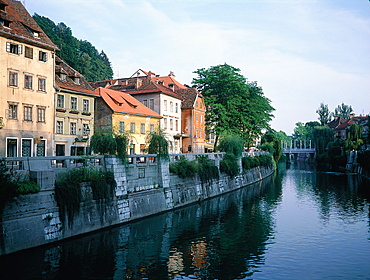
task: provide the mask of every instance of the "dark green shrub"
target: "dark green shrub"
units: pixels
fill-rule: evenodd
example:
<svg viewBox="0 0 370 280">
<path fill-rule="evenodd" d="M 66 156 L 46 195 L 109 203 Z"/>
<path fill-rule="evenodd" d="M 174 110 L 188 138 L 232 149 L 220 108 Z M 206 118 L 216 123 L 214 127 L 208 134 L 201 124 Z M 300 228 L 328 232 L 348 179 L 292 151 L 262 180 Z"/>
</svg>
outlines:
<svg viewBox="0 0 370 280">
<path fill-rule="evenodd" d="M 197 167 L 195 162 L 187 160 L 184 156 L 180 156 L 180 160 L 175 162 L 171 162 L 169 166 L 170 170 L 170 172 L 175 174 L 182 178 L 191 177 L 195 175 L 197 171 Z"/>
<path fill-rule="evenodd" d="M 273 155 L 275 150 L 274 151 L 273 143 L 271 142 L 266 142 L 266 143 L 259 145 L 258 148 L 264 151 L 268 152 L 272 155 Z"/>
<path fill-rule="evenodd" d="M 239 168 L 236 156 L 232 154 L 225 154 L 223 158 L 220 162 L 220 171 L 227 174 L 228 175 L 232 178 L 239 174 Z"/>
<path fill-rule="evenodd" d="M 259 165 L 263 167 L 269 167 L 273 166 L 274 162 L 272 156 L 268 155 L 261 155 L 256 157 L 259 162 Z"/>
<path fill-rule="evenodd" d="M 358 156 L 357 161 L 363 169 L 367 174 L 370 174 L 370 150 L 363 150 L 365 151 L 360 151 L 358 152 Z"/>
<path fill-rule="evenodd" d="M 73 168 L 59 175 L 55 185 L 55 196 L 59 208 L 62 222 L 65 222 L 67 216 L 69 219 L 69 225 L 72 226 L 74 215 L 78 214 L 80 210 L 80 204 L 82 200 L 81 187 L 81 182 L 89 182 L 91 186 L 93 194 L 93 199 L 97 200 L 104 199 L 111 199 L 114 195 L 116 184 L 113 173 L 109 171 L 105 172 L 92 166 L 90 167 Z"/>
<path fill-rule="evenodd" d="M 247 156 L 242 158 L 242 165 L 243 169 L 248 170 L 249 170 L 256 167 L 260 165 L 260 163 L 258 157 L 253 157 Z"/>
<path fill-rule="evenodd" d="M 217 150 L 224 152 L 228 154 L 232 154 L 236 157 L 240 157 L 241 156 L 244 149 L 244 142 L 242 139 L 239 135 L 229 135 L 222 137 L 222 138 L 219 145 L 217 146 Z"/>
<path fill-rule="evenodd" d="M 219 177 L 219 172 L 217 166 L 214 165 L 213 161 L 208 158 L 208 157 L 204 155 L 201 155 L 197 157 L 198 166 L 197 167 L 197 171 L 199 176 L 202 183 L 210 182 L 213 179 L 218 179 Z"/>
</svg>

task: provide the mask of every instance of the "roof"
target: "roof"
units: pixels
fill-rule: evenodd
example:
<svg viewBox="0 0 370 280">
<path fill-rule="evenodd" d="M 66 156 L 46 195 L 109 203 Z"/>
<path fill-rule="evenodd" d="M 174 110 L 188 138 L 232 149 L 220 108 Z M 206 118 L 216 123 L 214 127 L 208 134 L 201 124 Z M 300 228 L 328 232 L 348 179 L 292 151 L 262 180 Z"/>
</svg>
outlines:
<svg viewBox="0 0 370 280">
<path fill-rule="evenodd" d="M 55 69 L 55 81 L 58 86 L 63 89 L 70 90 L 78 92 L 91 94 L 93 95 L 97 95 L 94 91 L 94 90 L 86 80 L 83 75 L 78 72 L 57 56 L 56 55 L 55 62 L 56 62 Z M 61 80 L 61 74 L 65 74 L 66 76 L 65 80 Z M 79 78 L 79 84 L 77 84 L 74 80 L 74 78 Z"/>
<path fill-rule="evenodd" d="M 120 92 L 113 90 L 105 88 L 97 88 L 95 91 L 96 94 L 100 95 L 107 105 L 115 112 L 131 114 L 146 116 L 147 117 L 162 118 L 160 115 L 155 112 L 144 105 L 136 99 L 129 94 L 128 93 Z"/>
<path fill-rule="evenodd" d="M 347 128 L 353 124 L 358 124 L 358 125 L 366 123 L 368 119 L 368 116 L 363 116 L 359 115 L 361 116 L 351 116 L 351 118 L 347 120 L 343 123 L 339 125 L 334 129 L 337 130 L 342 130 Z"/>
<path fill-rule="evenodd" d="M 0 9 L 0 19 L 7 21 L 9 23 L 9 27 L 0 24 L 0 36 L 11 38 L 15 40 L 28 43 L 34 45 L 41 46 L 45 48 L 51 50 L 55 50 L 59 48 L 53 43 L 27 11 L 20 1 L 8 0 L 1 0 L 1 4 L 5 5 L 5 11 Z"/>
<path fill-rule="evenodd" d="M 346 122 L 346 119 L 344 119 L 341 117 L 336 116 L 333 121 L 331 121 L 328 125 L 329 128 L 334 129 L 335 129 L 340 125 L 345 122 Z"/>
<path fill-rule="evenodd" d="M 183 100 L 182 104 L 182 108 L 192 108 L 194 107 L 194 103 L 199 95 L 202 99 L 204 97 L 199 93 L 197 89 L 193 88 L 186 88 L 184 89 L 180 89 L 175 92 L 179 93 L 182 96 Z"/>
</svg>

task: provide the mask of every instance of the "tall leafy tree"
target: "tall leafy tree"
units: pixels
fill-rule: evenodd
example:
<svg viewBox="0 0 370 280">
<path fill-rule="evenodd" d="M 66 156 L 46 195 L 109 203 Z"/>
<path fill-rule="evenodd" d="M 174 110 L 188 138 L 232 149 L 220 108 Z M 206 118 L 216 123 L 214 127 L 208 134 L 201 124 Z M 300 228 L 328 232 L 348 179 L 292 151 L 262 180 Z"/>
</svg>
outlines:
<svg viewBox="0 0 370 280">
<path fill-rule="evenodd" d="M 340 117 L 344 119 L 349 119 L 351 114 L 353 111 L 352 107 L 349 105 L 345 105 L 343 102 L 342 104 L 337 106 L 334 111 L 334 116 L 336 116 Z"/>
<path fill-rule="evenodd" d="M 72 35 L 72 30 L 63 22 L 56 24 L 48 18 L 35 14 L 33 17 L 35 20 L 48 36 L 58 47 L 57 55 L 72 67 L 81 73 L 89 81 L 93 81 L 111 79 L 113 76 L 113 72 L 110 61 L 104 51 L 98 52 L 96 48 L 89 42 L 85 40 L 79 40 Z"/>
<path fill-rule="evenodd" d="M 260 133 L 261 135 L 261 130 L 269 127 L 268 123 L 272 119 L 273 115 L 271 114 L 274 109 L 270 104 L 270 100 L 265 97 L 261 88 L 254 82 L 248 83 L 245 77 L 240 74 L 240 69 L 236 68 L 225 63 L 225 64 L 211 67 L 207 69 L 203 68 L 194 71 L 199 76 L 193 80 L 193 85 L 203 94 L 207 108 L 206 119 L 206 124 L 208 129 L 215 131 L 216 135 L 215 147 L 220 135 L 225 134 L 236 134 L 240 136 L 248 146 Z"/>
<path fill-rule="evenodd" d="M 319 118 L 320 123 L 322 126 L 328 124 L 330 122 L 331 118 L 331 113 L 329 109 L 327 104 L 321 103 L 319 108 L 316 111 L 316 112 L 319 116 L 318 120 Z"/>
</svg>

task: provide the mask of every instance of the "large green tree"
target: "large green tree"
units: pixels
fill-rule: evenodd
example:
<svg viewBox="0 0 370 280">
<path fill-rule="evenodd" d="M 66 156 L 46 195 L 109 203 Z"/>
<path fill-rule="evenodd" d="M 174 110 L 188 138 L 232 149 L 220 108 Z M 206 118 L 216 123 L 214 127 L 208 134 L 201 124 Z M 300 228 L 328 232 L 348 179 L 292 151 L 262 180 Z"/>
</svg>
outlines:
<svg viewBox="0 0 370 280">
<path fill-rule="evenodd" d="M 213 130 L 216 134 L 216 141 L 215 146 L 217 146 L 218 137 L 225 133 L 239 135 L 244 141 L 248 145 L 259 135 L 263 129 L 269 128 L 269 121 L 273 118 L 272 111 L 275 109 L 270 105 L 271 101 L 264 96 L 262 88 L 258 86 L 256 82 L 247 82 L 245 77 L 240 74 L 240 69 L 234 67 L 224 63 L 223 65 L 213 66 L 207 69 L 203 68 L 196 70 L 197 78 L 193 79 L 193 85 L 203 94 L 207 108 L 206 119 L 206 125 L 209 130 Z"/>
<path fill-rule="evenodd" d="M 316 111 L 316 112 L 319 116 L 319 120 L 321 125 L 323 126 L 329 123 L 331 119 L 331 113 L 329 109 L 327 104 L 321 103 L 319 108 Z"/>
<path fill-rule="evenodd" d="M 48 36 L 58 47 L 57 55 L 73 68 L 78 71 L 89 81 L 94 81 L 110 79 L 113 77 L 113 72 L 110 61 L 104 51 L 98 52 L 96 48 L 89 42 L 85 40 L 79 40 L 73 36 L 71 28 L 62 22 L 57 24 L 48 18 L 35 14 L 33 17 L 35 20 Z"/>
<path fill-rule="evenodd" d="M 340 117 L 344 119 L 349 119 L 351 114 L 353 111 L 352 107 L 349 105 L 345 105 L 343 102 L 342 104 L 337 106 L 334 111 L 334 116 L 336 116 Z"/>
</svg>

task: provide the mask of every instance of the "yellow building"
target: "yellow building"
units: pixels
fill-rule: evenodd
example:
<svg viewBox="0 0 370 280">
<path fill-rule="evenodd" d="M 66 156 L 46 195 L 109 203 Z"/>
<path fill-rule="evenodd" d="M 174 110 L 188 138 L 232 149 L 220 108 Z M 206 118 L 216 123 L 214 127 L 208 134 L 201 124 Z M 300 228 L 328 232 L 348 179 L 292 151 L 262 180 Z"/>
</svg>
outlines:
<svg viewBox="0 0 370 280">
<path fill-rule="evenodd" d="M 130 147 L 129 154 L 143 154 L 142 149 L 145 149 L 146 137 L 150 132 L 154 132 L 159 126 L 159 122 L 162 117 L 158 114 L 144 105 L 129 94 L 104 88 L 98 88 L 94 91 L 101 97 L 96 100 L 95 115 L 95 126 L 102 128 L 108 128 L 112 127 L 115 131 L 128 133 L 130 137 Z"/>
<path fill-rule="evenodd" d="M 57 48 L 50 40 L 25 9 L 20 1 L 6 0 L 0 0 L 0 129 L 0 156 L 14 157 L 19 156 L 41 156 L 52 155 L 54 123 L 54 53 Z"/>
</svg>

